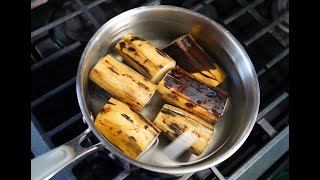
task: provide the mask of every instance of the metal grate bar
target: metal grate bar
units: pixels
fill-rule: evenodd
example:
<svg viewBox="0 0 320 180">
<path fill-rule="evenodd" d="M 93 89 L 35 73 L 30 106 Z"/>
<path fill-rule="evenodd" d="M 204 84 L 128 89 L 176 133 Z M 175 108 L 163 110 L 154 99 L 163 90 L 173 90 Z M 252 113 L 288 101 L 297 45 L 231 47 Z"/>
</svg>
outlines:
<svg viewBox="0 0 320 180">
<path fill-rule="evenodd" d="M 31 66 L 31 71 L 33 71 L 55 60 L 59 60 L 60 57 L 67 53 L 72 51 L 80 46 L 82 44 L 78 41 L 74 43 L 69 46 L 66 47 L 53 54 L 51 54 L 51 55 L 36 63 Z"/>
<path fill-rule="evenodd" d="M 177 180 L 186 180 L 192 176 L 195 172 L 193 172 L 191 173 L 186 174 L 182 176 Z"/>
<path fill-rule="evenodd" d="M 214 1 L 215 0 L 204 0 L 203 2 L 204 4 L 208 4 Z"/>
<path fill-rule="evenodd" d="M 67 120 L 65 121 L 61 124 L 56 127 L 45 134 L 49 137 L 51 137 L 57 133 L 61 131 L 68 126 L 72 124 L 78 120 L 81 119 L 82 115 L 82 113 L 80 112 L 78 113 Z"/>
<path fill-rule="evenodd" d="M 262 68 L 264 69 L 261 69 L 261 70 L 257 72 L 257 76 L 259 77 L 266 72 L 266 69 Z"/>
<path fill-rule="evenodd" d="M 100 25 L 96 19 L 97 18 L 94 18 L 92 14 L 89 12 L 87 7 L 79 0 L 75 0 L 79 5 L 81 9 L 81 10 L 85 13 L 83 14 L 88 15 L 84 17 L 88 18 L 89 21 L 93 24 L 96 29 L 96 30 L 100 28 L 101 25 Z"/>
<path fill-rule="evenodd" d="M 266 174 L 268 175 L 266 176 L 264 174 L 260 176 L 262 177 L 262 176 L 267 177 L 264 179 L 269 180 L 281 180 L 280 176 L 279 178 L 279 174 L 280 174 L 286 169 L 290 166 L 289 163 L 289 157 L 284 160 L 284 161 L 279 163 L 279 165 L 277 165 L 273 171 L 269 173 L 268 171 Z M 261 179 L 263 178 L 259 178 Z"/>
<path fill-rule="evenodd" d="M 279 41 L 279 42 L 283 47 L 287 47 L 289 44 L 289 37 L 287 36 L 279 35 L 281 34 L 276 31 L 271 31 L 270 33 L 275 39 Z"/>
<path fill-rule="evenodd" d="M 31 102 L 31 108 L 33 108 L 44 101 L 48 99 L 54 95 L 58 93 L 75 83 L 76 79 L 76 77 L 74 77 L 64 83 L 60 85 L 54 89 L 50 91 L 44 95 Z"/>
<path fill-rule="evenodd" d="M 31 59 L 33 63 L 36 63 L 37 62 L 34 56 L 33 55 L 32 53 L 31 55 Z"/>
<path fill-rule="evenodd" d="M 265 131 L 270 137 L 273 137 L 277 132 L 265 118 L 262 118 L 261 120 L 257 122 Z"/>
<path fill-rule="evenodd" d="M 190 8 L 190 10 L 195 11 L 197 11 L 203 7 L 205 5 L 201 2 L 197 4 Z"/>
<path fill-rule="evenodd" d="M 204 0 L 198 3 L 192 7 L 191 6 L 190 10 L 195 11 L 197 11 L 202 8 L 206 5 L 214 1 L 215 0 Z"/>
<path fill-rule="evenodd" d="M 200 9 L 205 5 L 210 3 L 214 1 L 215 0 L 205 0 L 201 2 L 196 4 L 196 5 L 190 8 L 190 10 L 195 11 L 199 10 Z M 147 2 L 142 5 L 143 6 L 158 5 L 162 4 L 161 3 L 161 1 L 159 0 L 155 0 L 153 1 Z"/>
<path fill-rule="evenodd" d="M 215 0 L 204 0 L 198 3 L 192 7 L 191 6 L 190 10 L 195 11 L 197 11 L 202 8 L 206 5 L 214 1 Z"/>
<path fill-rule="evenodd" d="M 210 168 L 213 172 L 219 179 L 220 180 L 225 180 L 225 178 L 218 169 L 214 166 Z"/>
<path fill-rule="evenodd" d="M 152 0 L 154 1 L 149 1 L 141 5 L 143 6 L 147 6 L 156 5 L 160 5 L 161 1 L 160 3 L 160 0 Z"/>
<path fill-rule="evenodd" d="M 255 121 L 259 122 L 261 119 L 263 117 L 269 112 L 273 109 L 284 100 L 290 95 L 286 92 L 285 92 L 281 95 L 266 107 L 261 111 L 259 113 L 257 117 L 257 120 Z"/>
<path fill-rule="evenodd" d="M 244 164 L 234 173 L 227 179 L 233 180 L 235 179 L 239 180 L 256 179 L 260 176 L 275 162 L 284 154 L 288 151 L 289 147 L 289 126 L 288 126 L 283 130 L 268 143 Z"/>
<path fill-rule="evenodd" d="M 47 0 L 32 0 L 31 3 L 31 10 L 46 3 L 49 1 Z"/>
<path fill-rule="evenodd" d="M 36 30 L 31 33 L 31 38 L 32 38 L 44 32 L 49 30 L 58 25 L 76 16 L 82 13 L 83 11 L 81 8 L 80 10 L 76 10 L 76 11 L 69 14 L 48 24 Z M 93 7 L 102 3 L 103 2 L 105 2 L 105 0 L 97 0 L 87 5 L 88 10 L 89 9 Z"/>
<path fill-rule="evenodd" d="M 122 180 L 129 176 L 131 174 L 130 170 L 124 169 L 126 170 L 124 170 L 115 177 L 114 176 L 113 180 Z"/>
<path fill-rule="evenodd" d="M 265 68 L 263 68 L 257 72 L 257 76 L 259 77 L 267 71 L 267 69 L 269 69 L 282 60 L 285 56 L 289 54 L 289 48 L 286 48 L 286 49 L 271 60 L 265 65 Z"/>
<path fill-rule="evenodd" d="M 279 35 L 279 33 L 275 32 L 271 30 L 270 30 L 271 32 L 270 33 L 282 46 L 287 47 L 289 43 L 289 38 L 286 37 L 286 38 Z M 248 11 L 260 24 L 265 26 L 266 25 L 268 24 L 268 21 L 258 13 L 255 9 L 252 9 Z M 237 0 L 237 2 L 243 6 L 247 5 L 248 3 L 247 4 L 246 0 Z"/>
<path fill-rule="evenodd" d="M 289 48 L 286 48 L 286 49 L 270 61 L 265 65 L 267 68 L 270 68 L 277 63 L 282 59 L 289 54 Z"/>
<path fill-rule="evenodd" d="M 35 46 L 36 48 L 35 44 L 39 42 L 37 41 L 41 41 L 44 40 L 50 35 L 49 32 L 45 32 L 47 33 L 43 33 L 36 36 L 35 37 L 30 39 L 31 43 L 31 45 Z M 40 54 L 42 53 L 37 52 Z"/>
<path fill-rule="evenodd" d="M 235 13 L 229 17 L 224 20 L 223 19 L 224 24 L 228 24 L 236 19 L 245 13 L 249 10 L 250 10 L 264 1 L 265 0 L 257 0 L 249 4 L 245 7 Z"/>
<path fill-rule="evenodd" d="M 248 9 L 248 13 L 249 13 L 262 25 L 267 25 L 268 21 L 263 17 L 254 9 L 250 9 L 249 11 Z M 244 7 L 245 6 L 249 4 L 249 3 L 245 1 L 247 0 L 237 0 L 238 3 Z"/>
<path fill-rule="evenodd" d="M 286 13 L 284 14 L 275 20 L 273 22 L 262 29 L 255 34 L 245 41 L 244 42 L 244 43 L 247 47 L 249 45 L 256 40 L 269 31 L 275 26 L 281 22 L 284 17 L 288 15 L 288 13 Z"/>
</svg>

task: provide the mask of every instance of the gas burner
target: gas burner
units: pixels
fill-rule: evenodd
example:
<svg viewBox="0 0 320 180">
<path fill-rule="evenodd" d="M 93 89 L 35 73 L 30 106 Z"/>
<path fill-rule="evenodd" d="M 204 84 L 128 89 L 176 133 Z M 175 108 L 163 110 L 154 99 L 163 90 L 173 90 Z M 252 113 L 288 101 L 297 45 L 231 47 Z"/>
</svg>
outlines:
<svg viewBox="0 0 320 180">
<path fill-rule="evenodd" d="M 282 21 L 278 24 L 278 26 L 281 30 L 287 34 L 289 34 L 289 0 L 276 0 L 273 2 L 272 9 L 272 15 L 274 19 L 279 18 L 281 15 L 286 14 Z"/>
<path fill-rule="evenodd" d="M 71 44 L 77 41 L 84 42 L 88 42 L 96 30 L 96 29 L 88 17 L 86 17 L 82 12 L 82 14 L 71 19 L 52 29 L 50 32 L 52 35 L 52 39 L 58 46 L 62 48 Z M 105 22 L 110 18 L 114 16 L 114 14 L 111 8 L 105 11 L 100 8 L 99 6 L 95 6 L 89 10 L 92 15 L 97 21 L 101 26 Z M 67 3 L 60 8 L 56 9 L 49 20 L 53 21 L 73 12 L 79 8 L 78 4 L 74 3 Z"/>
<path fill-rule="evenodd" d="M 61 24 L 56 26 L 52 29 L 46 32 L 41 34 L 32 41 L 32 44 L 35 46 L 30 50 L 32 51 L 31 64 L 32 64 L 78 41 L 85 45 L 89 40 L 97 29 L 83 11 L 81 14 L 70 19 Z M 77 3 L 70 1 L 67 2 L 52 4 L 46 4 L 34 10 L 33 14 L 38 15 L 37 21 L 32 22 L 32 30 L 37 29 L 41 25 L 43 26 L 47 24 L 57 20 L 75 11 L 81 9 Z M 102 3 L 98 5 L 93 7 L 89 11 L 94 19 L 96 20 L 99 25 L 103 25 L 106 21 L 115 16 L 116 14 L 112 8 L 106 3 Z M 79 56 L 82 52 L 82 49 L 76 49 L 71 52 L 67 54 Z M 85 4 L 89 4 L 90 1 L 86 0 Z"/>
</svg>

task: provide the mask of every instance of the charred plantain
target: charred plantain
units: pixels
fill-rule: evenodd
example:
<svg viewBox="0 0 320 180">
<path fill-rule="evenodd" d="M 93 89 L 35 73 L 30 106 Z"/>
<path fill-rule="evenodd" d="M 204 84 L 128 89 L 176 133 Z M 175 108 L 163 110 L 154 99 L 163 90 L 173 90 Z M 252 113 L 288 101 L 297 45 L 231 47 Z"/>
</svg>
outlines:
<svg viewBox="0 0 320 180">
<path fill-rule="evenodd" d="M 96 118 L 94 123 L 98 130 L 115 146 L 125 154 L 133 159 L 137 159 L 151 144 L 160 132 L 159 128 L 155 126 L 152 122 L 145 118 L 141 115 L 135 110 L 126 104 L 116 99 L 111 98 L 105 105 L 101 111 Z"/>
<path fill-rule="evenodd" d="M 131 65 L 138 71 L 154 83 L 159 82 L 164 75 L 171 69 L 175 67 L 176 63 L 173 59 L 150 42 L 136 35 L 130 33 L 125 36 L 116 44 L 115 49 L 124 59 L 127 62 Z"/>
<path fill-rule="evenodd" d="M 217 122 L 219 118 L 222 114 L 226 103 L 227 97 L 212 89 L 202 84 L 198 80 L 194 79 L 184 71 L 178 67 L 170 71 L 159 83 L 157 87 L 157 91 L 161 96 L 167 102 L 183 109 L 189 112 L 199 116 L 205 120 L 213 125 Z"/>
<path fill-rule="evenodd" d="M 207 146 L 211 139 L 214 132 L 213 126 L 210 124 L 204 121 L 200 118 L 179 108 L 173 106 L 166 103 L 162 108 L 160 112 L 154 121 L 154 124 L 162 130 L 162 131 L 169 139 L 174 140 L 181 135 L 186 132 L 190 132 L 196 135 L 196 139 L 189 139 L 193 142 L 189 149 L 192 153 L 200 156 Z"/>
<path fill-rule="evenodd" d="M 110 54 L 108 54 L 97 63 L 91 71 L 89 76 L 91 80 L 115 97 L 128 104 L 132 107 L 138 111 L 142 109 L 152 96 L 156 89 L 156 85 L 151 82 L 140 74 L 134 70 L 118 60 Z"/>
<path fill-rule="evenodd" d="M 215 87 L 219 85 L 226 77 L 225 73 L 217 63 L 212 59 L 209 56 L 200 46 L 189 33 L 180 37 L 175 40 L 175 41 L 162 50 L 166 53 L 176 61 L 178 66 L 179 66 L 185 70 L 189 73 L 195 78 L 202 83 L 207 85 Z"/>
</svg>

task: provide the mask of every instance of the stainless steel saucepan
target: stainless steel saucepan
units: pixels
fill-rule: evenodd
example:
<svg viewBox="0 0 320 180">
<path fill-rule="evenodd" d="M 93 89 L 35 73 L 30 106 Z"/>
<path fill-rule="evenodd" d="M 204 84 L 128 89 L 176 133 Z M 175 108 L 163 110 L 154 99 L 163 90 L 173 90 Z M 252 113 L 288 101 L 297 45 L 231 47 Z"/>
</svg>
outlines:
<svg viewBox="0 0 320 180">
<path fill-rule="evenodd" d="M 169 6 L 147 6 L 133 9 L 125 12 L 111 19 L 100 28 L 91 39 L 84 50 L 79 66 L 77 76 L 76 86 L 78 101 L 83 115 L 83 119 L 89 127 L 85 132 L 69 142 L 47 153 L 36 158 L 31 161 L 31 169 L 32 179 L 44 179 L 49 178 L 68 164 L 83 156 L 100 148 L 106 148 L 115 155 L 134 165 L 151 171 L 175 175 L 179 175 L 202 170 L 218 164 L 225 160 L 238 150 L 250 133 L 254 125 L 257 116 L 260 99 L 260 94 L 257 76 L 251 61 L 244 49 L 236 39 L 224 28 L 214 21 L 198 13 L 186 9 Z M 172 161 L 166 161 L 161 158 L 161 149 L 168 145 L 169 141 L 162 139 L 137 160 L 132 159 L 126 156 L 108 141 L 96 128 L 93 121 L 95 117 L 107 101 L 111 96 L 106 92 L 89 80 L 89 73 L 98 60 L 103 57 L 108 53 L 113 52 L 114 45 L 120 38 L 130 32 L 136 34 L 156 44 L 159 48 L 163 48 L 179 36 L 190 33 L 209 55 L 215 58 L 229 76 L 227 78 L 222 85 L 227 88 L 230 95 L 223 115 L 215 127 L 215 134 L 209 145 L 201 156 L 197 156 L 190 153 L 185 153 L 182 157 Z M 80 142 L 87 137 L 88 132 L 92 132 L 101 142 L 88 148 L 81 147 Z M 162 106 L 158 104 L 150 104 L 154 106 Z"/>
</svg>

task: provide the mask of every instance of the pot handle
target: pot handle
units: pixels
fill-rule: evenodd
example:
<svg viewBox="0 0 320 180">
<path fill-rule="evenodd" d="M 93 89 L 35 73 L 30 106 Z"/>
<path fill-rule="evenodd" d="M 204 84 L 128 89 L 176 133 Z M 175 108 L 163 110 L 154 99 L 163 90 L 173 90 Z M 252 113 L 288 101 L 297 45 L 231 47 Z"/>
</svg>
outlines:
<svg viewBox="0 0 320 180">
<path fill-rule="evenodd" d="M 103 146 L 101 142 L 91 146 L 87 148 L 81 147 L 80 143 L 87 138 L 91 131 L 88 127 L 88 129 L 78 136 L 70 141 L 54 149 L 31 160 L 31 180 L 41 180 L 50 178 L 66 166 L 77 159 L 102 148 Z"/>
</svg>

